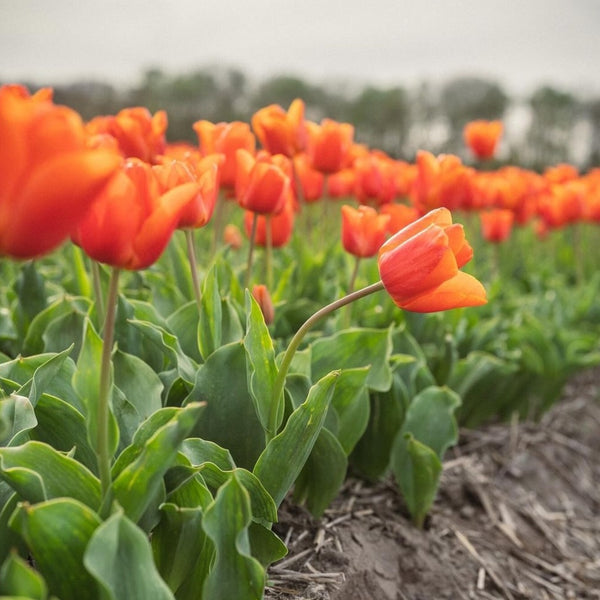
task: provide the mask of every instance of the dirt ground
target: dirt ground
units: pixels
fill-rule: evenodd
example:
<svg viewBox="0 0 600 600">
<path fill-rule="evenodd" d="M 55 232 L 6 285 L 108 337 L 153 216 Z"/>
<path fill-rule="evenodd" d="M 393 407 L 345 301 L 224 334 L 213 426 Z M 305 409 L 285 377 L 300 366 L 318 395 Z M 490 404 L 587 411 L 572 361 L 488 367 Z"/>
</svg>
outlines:
<svg viewBox="0 0 600 600">
<path fill-rule="evenodd" d="M 476 431 L 462 431 L 459 445 L 447 453 L 439 493 L 423 532 L 413 527 L 392 480 L 372 486 L 350 477 L 338 498 L 320 520 L 313 519 L 303 508 L 284 502 L 276 531 L 288 543 L 289 555 L 270 569 L 266 598 L 273 600 L 429 600 L 496 599 L 517 600 L 600 599 L 600 369 L 579 374 L 565 389 L 562 400 L 538 423 L 515 423 L 485 427 Z"/>
</svg>

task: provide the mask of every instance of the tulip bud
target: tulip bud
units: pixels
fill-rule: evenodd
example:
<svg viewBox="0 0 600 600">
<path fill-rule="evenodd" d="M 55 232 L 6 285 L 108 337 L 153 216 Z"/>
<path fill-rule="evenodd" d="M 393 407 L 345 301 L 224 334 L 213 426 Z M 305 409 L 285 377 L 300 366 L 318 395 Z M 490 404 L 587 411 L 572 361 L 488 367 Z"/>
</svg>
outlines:
<svg viewBox="0 0 600 600">
<path fill-rule="evenodd" d="M 235 250 L 239 250 L 241 247 L 243 242 L 242 235 L 240 229 L 236 225 L 232 224 L 227 224 L 224 229 L 223 234 L 223 239 L 225 244 L 230 246 Z"/>
<path fill-rule="evenodd" d="M 266 286 L 262 284 L 256 284 L 252 290 L 252 295 L 260 306 L 266 325 L 270 325 L 274 320 L 274 306 L 269 292 Z"/>
</svg>

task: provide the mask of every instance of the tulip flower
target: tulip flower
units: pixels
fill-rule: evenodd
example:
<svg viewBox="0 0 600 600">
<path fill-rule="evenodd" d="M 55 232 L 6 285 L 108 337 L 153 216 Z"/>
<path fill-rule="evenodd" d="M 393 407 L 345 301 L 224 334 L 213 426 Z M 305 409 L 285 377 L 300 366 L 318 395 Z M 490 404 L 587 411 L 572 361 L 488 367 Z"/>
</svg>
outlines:
<svg viewBox="0 0 600 600">
<path fill-rule="evenodd" d="M 295 212 L 293 206 L 293 199 L 290 193 L 284 207 L 279 213 L 272 215 L 258 215 L 256 221 L 256 229 L 254 243 L 258 246 L 264 247 L 268 245 L 268 235 L 270 231 L 271 243 L 273 248 L 281 247 L 288 243 L 292 235 L 295 216 Z M 248 237 L 251 237 L 252 226 L 255 215 L 252 211 L 246 211 L 244 217 L 244 228 Z M 267 228 L 267 222 L 269 222 L 268 231 Z"/>
<path fill-rule="evenodd" d="M 311 167 L 309 163 L 306 154 L 300 154 L 294 157 L 293 162 L 294 167 L 297 178 L 296 183 L 300 188 L 302 198 L 305 202 L 309 203 L 317 201 L 322 197 L 324 188 L 325 178 L 323 173 Z"/>
<path fill-rule="evenodd" d="M 123 160 L 113 149 L 101 147 L 94 148 L 86 137 L 84 125 L 79 115 L 70 108 L 53 104 L 51 89 L 43 89 L 32 95 L 25 87 L 17 85 L 0 86 L 0 254 L 20 259 L 39 257 L 53 250 L 68 238 L 73 228 L 77 226 Z"/>
<path fill-rule="evenodd" d="M 387 230 L 388 234 L 394 234 L 401 229 L 418 219 L 419 213 L 414 207 L 403 204 L 393 203 L 389 203 L 382 205 L 379 209 L 379 213 L 382 215 L 388 215 L 390 218 L 388 222 Z"/>
<path fill-rule="evenodd" d="M 235 225 L 230 223 L 225 226 L 223 233 L 223 240 L 226 245 L 228 245 L 235 250 L 239 250 L 241 247 L 243 242 L 242 235 L 239 228 Z"/>
<path fill-rule="evenodd" d="M 229 122 L 222 122 L 215 124 L 205 120 L 194 122 L 193 127 L 198 136 L 200 148 L 203 155 L 219 153 L 224 155 L 224 161 L 220 173 L 220 182 L 222 186 L 233 189 L 235 184 L 237 169 L 237 162 L 236 153 L 238 149 L 245 149 L 250 155 L 254 155 L 256 148 L 256 139 L 248 124 L 240 121 Z"/>
<path fill-rule="evenodd" d="M 354 127 L 347 123 L 340 123 L 331 119 L 323 119 L 320 125 L 307 120 L 307 131 L 308 135 L 307 150 L 311 166 L 315 169 L 327 174 L 334 173 L 349 165 L 350 155 L 353 143 Z"/>
<path fill-rule="evenodd" d="M 393 171 L 392 162 L 390 158 L 385 158 L 374 152 L 365 156 L 357 158 L 354 163 L 355 179 L 355 186 L 354 191 L 358 201 L 362 204 L 368 204 L 373 203 L 377 205 L 381 205 L 390 202 L 394 199 L 396 193 L 395 184 L 395 175 Z"/>
<path fill-rule="evenodd" d="M 381 279 L 384 286 L 396 304 L 401 308 L 415 312 L 432 312 L 461 307 L 482 305 L 486 303 L 486 293 L 480 282 L 472 276 L 458 270 L 472 258 L 473 252 L 465 237 L 462 225 L 452 223 L 451 213 L 445 207 L 430 212 L 398 232 L 380 247 L 378 260 Z"/>
<path fill-rule="evenodd" d="M 362 205 L 357 209 L 344 204 L 341 208 L 342 214 L 342 241 L 344 249 L 355 256 L 361 258 L 375 256 L 386 238 L 388 222 L 391 218 L 387 215 L 380 215 L 374 208 Z"/>
<path fill-rule="evenodd" d="M 291 104 L 287 112 L 279 105 L 273 104 L 258 110 L 252 117 L 251 121 L 252 127 L 263 148 L 272 154 L 282 154 L 291 158 L 304 149 L 306 144 L 306 134 L 304 118 L 305 106 L 301 99 L 296 99 Z"/>
<path fill-rule="evenodd" d="M 245 150 L 241 149 L 236 152 L 237 163 L 236 182 L 235 189 L 238 202 L 242 208 L 260 214 L 275 214 L 281 211 L 283 207 L 291 186 L 290 178 L 288 174 L 289 166 L 289 161 L 284 155 L 271 155 L 266 152 L 260 152 L 255 156 Z"/>
<path fill-rule="evenodd" d="M 161 192 L 161 186 L 151 166 L 137 159 L 128 159 L 122 170 L 115 175 L 104 189 L 96 202 L 75 230 L 73 240 L 94 260 L 119 268 L 133 270 L 143 269 L 154 263 L 164 250 L 189 203 L 194 201 L 199 192 L 198 184 L 191 181 Z"/>
<path fill-rule="evenodd" d="M 510 235 L 514 221 L 514 213 L 508 209 L 494 209 L 489 211 L 485 211 L 480 213 L 481 228 L 484 239 L 492 243 L 500 243 L 506 240 Z"/>
<path fill-rule="evenodd" d="M 89 135 L 102 134 L 108 134 L 115 138 L 122 155 L 126 158 L 135 157 L 152 164 L 156 162 L 158 156 L 164 153 L 166 146 L 166 132 L 168 121 L 166 111 L 159 111 L 152 115 L 145 107 L 133 107 L 121 110 L 117 115 L 101 116 L 96 117 L 87 123 L 86 128 Z"/>
<path fill-rule="evenodd" d="M 478 120 L 467 123 L 463 131 L 464 141 L 474 155 L 480 160 L 493 158 L 503 131 L 503 126 L 501 121 L 495 121 Z"/>
<path fill-rule="evenodd" d="M 273 323 L 275 314 L 273 303 L 267 287 L 262 284 L 253 285 L 252 294 L 260 308 L 267 326 Z"/>
<path fill-rule="evenodd" d="M 351 196 L 354 190 L 355 174 L 354 169 L 346 168 L 331 174 L 327 178 L 327 193 L 332 198 L 341 198 Z"/>
</svg>

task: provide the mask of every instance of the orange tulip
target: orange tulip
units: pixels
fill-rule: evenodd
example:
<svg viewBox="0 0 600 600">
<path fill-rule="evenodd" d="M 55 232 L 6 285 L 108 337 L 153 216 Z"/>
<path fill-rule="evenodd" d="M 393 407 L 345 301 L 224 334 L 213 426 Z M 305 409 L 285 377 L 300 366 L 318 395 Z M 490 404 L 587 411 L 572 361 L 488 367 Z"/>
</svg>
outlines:
<svg viewBox="0 0 600 600">
<path fill-rule="evenodd" d="M 355 194 L 359 202 L 363 204 L 372 203 L 381 205 L 392 201 L 396 194 L 395 183 L 395 177 L 391 163 L 391 159 L 383 157 L 373 152 L 365 156 L 357 158 L 354 163 L 355 179 Z"/>
<path fill-rule="evenodd" d="M 307 121 L 307 131 L 308 135 L 307 150 L 312 167 L 324 173 L 334 173 L 349 165 L 350 153 L 352 149 L 354 132 L 354 127 L 347 123 L 340 123 L 331 119 L 323 119 L 320 125 Z"/>
<path fill-rule="evenodd" d="M 331 198 L 342 198 L 352 195 L 354 190 L 355 176 L 355 171 L 351 168 L 345 168 L 337 172 L 328 175 L 326 180 L 327 192 Z"/>
<path fill-rule="evenodd" d="M 323 173 L 312 168 L 308 162 L 308 158 L 306 154 L 299 154 L 293 158 L 294 167 L 297 178 L 296 183 L 300 186 L 302 199 L 306 202 L 314 202 L 322 198 L 324 188 L 325 178 Z"/>
<path fill-rule="evenodd" d="M 235 225 L 230 223 L 225 226 L 223 233 L 223 240 L 225 244 L 230 246 L 235 250 L 239 250 L 241 247 L 243 242 L 241 233 L 239 228 Z"/>
<path fill-rule="evenodd" d="M 101 116 L 96 117 L 87 123 L 86 128 L 89 135 L 108 134 L 116 139 L 122 155 L 126 158 L 134 157 L 150 163 L 155 163 L 158 156 L 164 152 L 166 147 L 166 132 L 168 121 L 166 111 L 159 111 L 152 115 L 145 107 L 133 107 L 121 110 L 117 115 Z"/>
<path fill-rule="evenodd" d="M 220 177 L 220 182 L 222 186 L 232 189 L 234 188 L 237 169 L 236 153 L 238 149 L 243 149 L 254 155 L 256 148 L 256 139 L 248 124 L 240 121 L 214 123 L 204 120 L 194 122 L 193 127 L 198 136 L 200 148 L 203 155 L 219 153 L 225 156 L 224 162 L 221 168 Z"/>
<path fill-rule="evenodd" d="M 465 142 L 473 154 L 479 159 L 488 159 L 493 157 L 502 134 L 503 130 L 503 126 L 501 121 L 495 121 L 477 120 L 467 123 L 463 131 L 464 138 Z"/>
<path fill-rule="evenodd" d="M 225 158 L 220 154 L 214 154 L 201 158 L 197 154 L 192 153 L 182 156 L 182 160 L 172 160 L 165 157 L 161 160 L 162 164 L 154 167 L 154 172 L 160 184 L 161 194 L 179 185 L 194 182 L 198 184 L 198 192 L 193 201 L 188 204 L 180 217 L 178 228 L 199 228 L 205 226 L 211 219 L 215 206 L 219 189 L 219 168 Z"/>
<path fill-rule="evenodd" d="M 42 89 L 31 96 L 25 87 L 17 85 L 0 86 L 0 254 L 22 259 L 34 258 L 50 252 L 63 242 L 83 217 L 123 160 L 113 149 L 103 147 L 93 148 L 86 138 L 84 125 L 79 115 L 68 107 L 53 105 L 51 89 Z"/>
<path fill-rule="evenodd" d="M 415 312 L 432 312 L 461 307 L 482 305 L 487 302 L 485 289 L 475 277 L 458 270 L 472 258 L 473 252 L 465 237 L 462 225 L 452 223 L 452 215 L 445 207 L 430 212 L 398 232 L 380 247 L 378 260 L 381 279 L 384 286 L 396 304 L 401 308 Z"/>
<path fill-rule="evenodd" d="M 388 203 L 383 205 L 379 209 L 379 213 L 383 215 L 389 215 L 390 219 L 388 223 L 387 231 L 390 235 L 395 233 L 409 224 L 417 220 L 419 213 L 414 207 L 403 204 Z"/>
<path fill-rule="evenodd" d="M 510 235 L 514 221 L 514 213 L 508 209 L 494 209 L 489 211 L 481 212 L 480 215 L 482 234 L 485 240 L 494 243 L 500 243 L 506 240 Z"/>
<path fill-rule="evenodd" d="M 306 143 L 306 132 L 304 119 L 305 105 L 301 99 L 295 99 L 291 104 L 287 112 L 279 105 L 273 104 L 258 110 L 252 117 L 251 121 L 252 127 L 263 148 L 272 154 L 281 154 L 291 157 L 304 150 Z"/>
<path fill-rule="evenodd" d="M 290 191 L 282 211 L 276 214 L 268 215 L 257 215 L 257 225 L 255 239 L 255 244 L 264 247 L 267 245 L 267 216 L 270 224 L 271 241 L 273 248 L 284 246 L 290 240 L 293 229 L 295 213 L 293 205 L 293 197 Z M 252 229 L 252 224 L 256 213 L 250 211 L 246 211 L 244 217 L 244 228 L 247 236 L 250 237 Z"/>
<path fill-rule="evenodd" d="M 132 270 L 147 268 L 157 260 L 167 245 L 188 203 L 193 202 L 199 191 L 197 182 L 188 182 L 163 191 L 152 167 L 139 159 L 127 159 L 123 169 L 114 176 L 73 234 L 73 240 L 93 259 L 112 266 Z"/>
<path fill-rule="evenodd" d="M 342 243 L 345 250 L 351 254 L 360 258 L 375 256 L 386 238 L 388 222 L 391 218 L 387 215 L 379 215 L 374 208 L 362 205 L 356 209 L 348 205 L 343 205 L 341 209 L 342 213 Z"/>
<path fill-rule="evenodd" d="M 244 209 L 261 214 L 274 214 L 281 211 L 291 188 L 290 178 L 288 174 L 290 166 L 289 159 L 282 155 L 271 155 L 262 150 L 255 156 L 242 149 L 236 152 L 237 166 L 235 190 L 239 205 Z"/>
</svg>

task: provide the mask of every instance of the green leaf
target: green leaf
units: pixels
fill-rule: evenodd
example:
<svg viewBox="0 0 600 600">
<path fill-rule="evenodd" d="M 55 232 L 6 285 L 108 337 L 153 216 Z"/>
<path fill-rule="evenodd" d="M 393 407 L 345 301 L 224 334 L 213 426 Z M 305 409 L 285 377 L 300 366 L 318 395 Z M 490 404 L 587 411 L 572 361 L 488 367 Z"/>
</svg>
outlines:
<svg viewBox="0 0 600 600">
<path fill-rule="evenodd" d="M 229 450 L 236 465 L 251 469 L 264 448 L 265 442 L 263 429 L 258 419 L 252 398 L 248 392 L 246 374 L 246 353 L 242 344 L 238 342 L 219 347 L 214 351 L 199 368 L 194 387 L 186 401 L 205 401 L 207 406 L 193 432 L 193 436 L 212 441 Z"/>
<path fill-rule="evenodd" d="M 145 533 L 124 515 L 120 510 L 99 526 L 94 533 L 85 552 L 84 559 L 85 567 L 97 582 L 103 593 L 103 598 L 114 600 L 174 600 L 174 596 L 158 572 L 153 560 L 150 543 Z"/>
<path fill-rule="evenodd" d="M 207 462 L 211 462 L 224 471 L 230 470 L 235 468 L 235 464 L 229 451 L 221 447 L 216 443 L 198 438 L 187 438 L 182 444 L 181 451 L 189 460 L 192 465 L 197 466 Z"/>
<path fill-rule="evenodd" d="M 203 404 L 193 403 L 184 408 L 177 410 L 171 420 L 157 430 L 146 442 L 133 461 L 123 468 L 114 481 L 113 488 L 114 495 L 124 510 L 126 515 L 135 522 L 141 517 L 161 487 L 164 474 L 174 463 L 181 443 L 187 437 L 194 426 L 204 408 Z"/>
<path fill-rule="evenodd" d="M 426 516 L 432 504 L 436 494 L 442 467 L 441 462 L 434 450 L 416 440 L 410 433 L 398 435 L 392 453 L 392 467 L 394 474 L 416 527 L 422 528 Z"/>
<path fill-rule="evenodd" d="M 265 431 L 269 425 L 269 419 L 275 384 L 278 372 L 275 362 L 275 357 L 273 343 L 260 308 L 258 304 L 250 292 L 246 289 L 246 301 L 247 323 L 244 345 L 247 356 L 246 364 L 249 389 L 255 404 L 257 415 Z M 273 424 L 275 432 L 279 429 L 283 416 L 283 393 L 278 401 L 277 421 Z"/>
<path fill-rule="evenodd" d="M 83 556 L 89 541 L 101 521 L 97 514 L 88 507 L 71 498 L 59 498 L 31 506 L 24 504 L 14 513 L 9 525 L 24 539 L 32 554 L 37 568 L 45 579 L 50 593 L 64 600 L 97 600 L 98 592 L 95 582 L 83 566 Z"/>
<path fill-rule="evenodd" d="M 73 357 L 77 358 L 81 349 L 82 341 L 82 333 L 87 316 L 77 311 L 73 311 L 52 320 L 47 326 L 42 335 L 45 352 L 61 352 L 68 348 L 73 348 L 72 353 Z"/>
<path fill-rule="evenodd" d="M 81 413 L 68 403 L 52 395 L 43 394 L 37 403 L 35 413 L 38 422 L 36 427 L 29 432 L 31 439 L 45 443 L 62 452 L 69 452 L 74 451 L 73 457 L 87 467 L 91 471 L 96 474 L 97 470 L 97 461 L 96 456 L 87 439 L 85 419 Z"/>
<path fill-rule="evenodd" d="M 349 455 L 367 428 L 370 411 L 369 395 L 366 383 L 369 371 L 368 366 L 363 368 L 342 370 L 331 402 L 332 408 L 336 413 L 338 426 L 334 432 L 345 453 Z"/>
<path fill-rule="evenodd" d="M 215 545 L 215 559 L 204 585 L 202 597 L 212 600 L 261 600 L 263 593 L 266 576 L 264 570 L 258 561 L 251 556 L 248 529 L 251 522 L 251 514 L 249 494 L 233 474 L 228 481 L 220 488 L 212 505 L 207 509 L 203 522 L 204 529 Z"/>
<path fill-rule="evenodd" d="M 222 312 L 221 297 L 219 291 L 217 275 L 217 270 L 214 265 L 207 273 L 203 282 L 201 301 L 202 308 L 199 315 L 198 334 L 198 346 L 204 361 L 218 348 L 222 345 L 221 340 L 221 330 Z"/>
<path fill-rule="evenodd" d="M 12 494 L 9 497 L 4 503 L 0 502 L 0 564 L 2 564 L 11 551 L 16 549 L 21 552 L 23 556 L 27 556 L 27 551 L 22 540 L 17 533 L 10 529 L 8 524 L 13 513 L 20 502 L 18 494 L 12 491 L 12 489 L 8 488 Z M 4 482 L 0 482 L 0 486 L 4 486 L 8 487 Z"/>
<path fill-rule="evenodd" d="M 201 508 L 180 507 L 172 503 L 164 503 L 161 507 L 161 520 L 152 533 L 151 541 L 155 563 L 161 576 L 179 599 L 190 596 L 182 596 L 183 590 L 192 588 L 195 593 L 191 598 L 197 598 L 208 573 L 214 554 L 214 546 L 202 528 L 203 512 Z"/>
<path fill-rule="evenodd" d="M 337 380 L 341 374 L 337 371 L 328 374 L 312 386 L 305 402 L 296 409 L 290 416 L 283 430 L 270 441 L 258 459 L 253 471 L 279 506 L 299 474 L 310 454 L 324 423 Z"/>
<path fill-rule="evenodd" d="M 27 436 L 27 432 L 34 428 L 37 424 L 37 420 L 32 406 L 30 402 L 26 397 L 15 394 L 11 394 L 9 397 L 0 399 L 0 446 L 5 446 L 16 445 L 26 440 Z"/>
<path fill-rule="evenodd" d="M 324 427 L 320 432 L 311 453 L 308 458 L 294 485 L 294 500 L 299 503 L 306 502 L 307 508 L 315 518 L 320 518 L 325 510 L 337 495 L 345 479 L 348 461 L 344 449 L 334 435 Z"/>
<path fill-rule="evenodd" d="M 98 411 L 100 380 L 100 366 L 102 362 L 103 341 L 96 332 L 90 320 L 86 318 L 83 345 L 77 361 L 77 369 L 73 376 L 73 386 L 78 394 L 86 410 L 86 421 L 90 446 L 97 451 L 98 429 Z M 109 418 L 108 422 L 109 436 L 109 455 L 113 456 L 118 446 L 119 431 L 117 422 L 112 409 L 112 401 L 109 397 Z M 110 388 L 112 397 L 113 380 L 111 372 Z"/>
<path fill-rule="evenodd" d="M 458 438 L 458 429 L 454 415 L 455 410 L 459 406 L 461 401 L 459 396 L 449 388 L 441 387 L 429 387 L 422 391 L 413 399 L 408 408 L 402 429 L 402 433 L 411 433 L 415 439 L 431 448 L 441 460 L 447 448 L 456 443 Z"/>
<path fill-rule="evenodd" d="M 98 508 L 100 501 L 100 484 L 97 478 L 84 466 L 74 459 L 59 452 L 46 444 L 34 440 L 20 446 L 0 448 L 0 477 L 8 483 L 24 500 L 33 503 L 60 497 L 68 496 L 94 509 Z"/>
<path fill-rule="evenodd" d="M 196 301 L 191 301 L 182 306 L 167 318 L 167 323 L 169 330 L 173 332 L 178 339 L 184 353 L 198 363 L 202 362 L 202 356 L 199 351 L 197 333 L 199 325 L 199 310 Z"/>
<path fill-rule="evenodd" d="M 372 390 L 383 392 L 388 391 L 392 383 L 392 373 L 389 363 L 392 348 L 391 335 L 391 330 L 369 329 L 356 329 L 344 330 L 326 338 L 320 338 L 312 343 L 312 372 L 313 380 L 317 380 L 334 369 L 346 369 L 370 366 L 366 384 Z"/>
<path fill-rule="evenodd" d="M 24 333 L 34 317 L 46 307 L 46 300 L 45 279 L 38 273 L 36 262 L 32 260 L 22 263 L 19 274 L 14 285 L 15 291 L 19 300 L 18 310 L 16 312 L 21 322 L 21 328 Z"/>
<path fill-rule="evenodd" d="M 183 351 L 176 336 L 154 323 L 140 320 L 130 320 L 130 322 L 142 332 L 155 347 L 161 350 L 165 357 L 169 359 L 172 364 L 176 366 L 179 374 L 185 381 L 191 384 L 195 378 L 197 367 L 196 363 L 187 355 Z"/>
<path fill-rule="evenodd" d="M 288 551 L 283 541 L 270 529 L 256 522 L 252 522 L 249 527 L 249 539 L 252 556 L 257 559 L 264 568 L 281 559 L 286 555 Z"/>
<path fill-rule="evenodd" d="M 36 571 L 31 568 L 27 562 L 20 557 L 13 551 L 4 562 L 0 569 L 0 597 L 5 596 L 20 596 L 28 598 L 32 600 L 46 600 L 47 596 L 47 587 L 42 577 Z"/>
</svg>

